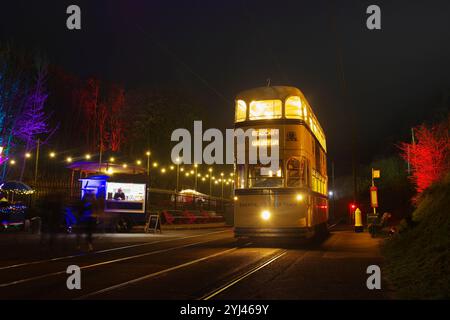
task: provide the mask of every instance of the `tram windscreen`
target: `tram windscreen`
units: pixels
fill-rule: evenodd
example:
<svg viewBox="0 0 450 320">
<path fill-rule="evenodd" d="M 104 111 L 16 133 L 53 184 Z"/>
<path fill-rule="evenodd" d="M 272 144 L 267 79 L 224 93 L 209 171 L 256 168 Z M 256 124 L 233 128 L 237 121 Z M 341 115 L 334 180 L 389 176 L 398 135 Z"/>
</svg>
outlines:
<svg viewBox="0 0 450 320">
<path fill-rule="evenodd" d="M 253 165 L 249 165 L 249 179 L 248 183 L 250 188 L 272 188 L 283 187 L 283 173 L 281 168 L 274 172 L 271 170 L 269 166 Z"/>
</svg>

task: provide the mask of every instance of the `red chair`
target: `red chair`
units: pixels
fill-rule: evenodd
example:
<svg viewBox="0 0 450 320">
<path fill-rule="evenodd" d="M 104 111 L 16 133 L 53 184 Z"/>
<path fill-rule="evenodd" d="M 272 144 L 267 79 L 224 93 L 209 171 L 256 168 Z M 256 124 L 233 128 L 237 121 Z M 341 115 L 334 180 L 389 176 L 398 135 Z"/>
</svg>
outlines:
<svg viewBox="0 0 450 320">
<path fill-rule="evenodd" d="M 163 213 L 165 220 L 167 224 L 173 224 L 174 220 L 175 222 L 175 217 L 173 216 L 168 212 L 167 211 L 163 211 Z"/>
<path fill-rule="evenodd" d="M 188 219 L 188 223 L 190 224 L 194 223 L 196 219 L 195 215 L 194 215 L 190 212 L 188 210 L 184 210 L 183 213 L 184 216 Z"/>
</svg>

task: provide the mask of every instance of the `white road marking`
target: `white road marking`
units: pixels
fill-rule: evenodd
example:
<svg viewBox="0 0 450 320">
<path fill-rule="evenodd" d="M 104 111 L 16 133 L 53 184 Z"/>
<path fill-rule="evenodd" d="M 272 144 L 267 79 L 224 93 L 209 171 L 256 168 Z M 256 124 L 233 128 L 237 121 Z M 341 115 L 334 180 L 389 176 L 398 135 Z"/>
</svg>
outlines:
<svg viewBox="0 0 450 320">
<path fill-rule="evenodd" d="M 121 288 L 141 281 L 152 278 L 165 273 L 183 268 L 209 259 L 215 257 L 234 251 L 238 249 L 238 246 L 233 248 L 229 249 L 201 258 L 190 261 L 173 267 L 167 268 L 163 270 L 156 272 L 128 281 L 115 285 L 96 291 L 90 293 L 80 297 L 79 297 L 74 300 L 83 300 L 87 298 L 107 292 Z"/>
<path fill-rule="evenodd" d="M 204 243 L 210 242 L 217 241 L 217 239 L 212 239 L 210 240 L 197 242 L 169 248 L 166 249 L 162 249 L 141 254 L 110 260 L 105 261 L 93 264 L 80 267 L 80 269 L 86 269 L 114 263 L 138 258 L 166 252 L 174 250 L 188 247 L 193 246 Z M 22 279 L 7 283 L 0 284 L 0 288 L 2 288 L 24 283 L 28 282 L 42 279 L 57 275 L 66 274 L 66 270 L 50 273 L 45 274 L 33 277 Z"/>
<path fill-rule="evenodd" d="M 223 230 L 217 231 L 212 232 L 193 235 L 179 238 L 175 238 L 156 241 L 142 243 L 131 245 L 126 246 L 107 249 L 96 251 L 89 253 L 84 254 L 70 255 L 66 256 L 34 261 L 28 262 L 12 265 L 0 267 L 0 270 L 2 270 L 38 264 L 63 260 L 77 257 L 93 255 L 103 253 L 120 250 L 149 245 L 160 243 L 173 241 L 186 239 L 203 236 L 208 235 L 225 232 L 230 230 Z"/>
</svg>

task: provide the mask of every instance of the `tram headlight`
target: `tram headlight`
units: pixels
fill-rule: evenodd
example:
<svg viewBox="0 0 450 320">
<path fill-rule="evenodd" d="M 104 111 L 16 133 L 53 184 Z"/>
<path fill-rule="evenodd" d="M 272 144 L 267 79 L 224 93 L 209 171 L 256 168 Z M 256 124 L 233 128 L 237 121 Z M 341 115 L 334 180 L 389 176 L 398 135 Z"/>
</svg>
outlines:
<svg viewBox="0 0 450 320">
<path fill-rule="evenodd" d="M 297 194 L 296 196 L 296 200 L 299 201 L 299 202 L 303 200 L 303 195 L 301 194 Z"/>
<path fill-rule="evenodd" d="M 269 220 L 269 219 L 271 215 L 271 213 L 267 210 L 263 210 L 261 213 L 261 218 L 264 220 Z"/>
</svg>

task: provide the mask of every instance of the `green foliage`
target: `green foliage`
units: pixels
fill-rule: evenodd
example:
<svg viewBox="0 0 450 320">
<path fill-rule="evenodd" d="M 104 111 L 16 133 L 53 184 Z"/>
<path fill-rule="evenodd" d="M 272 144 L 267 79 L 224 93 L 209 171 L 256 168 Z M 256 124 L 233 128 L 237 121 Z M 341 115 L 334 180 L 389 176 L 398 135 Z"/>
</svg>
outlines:
<svg viewBox="0 0 450 320">
<path fill-rule="evenodd" d="M 450 299 L 450 293 L 450 208 L 450 175 L 447 175 L 446 179 L 431 186 L 423 195 L 422 199 L 412 216 L 413 226 L 401 227 L 404 231 L 387 241 L 383 249 L 387 262 L 388 277 L 397 289 L 400 297 L 410 299 Z"/>
</svg>

